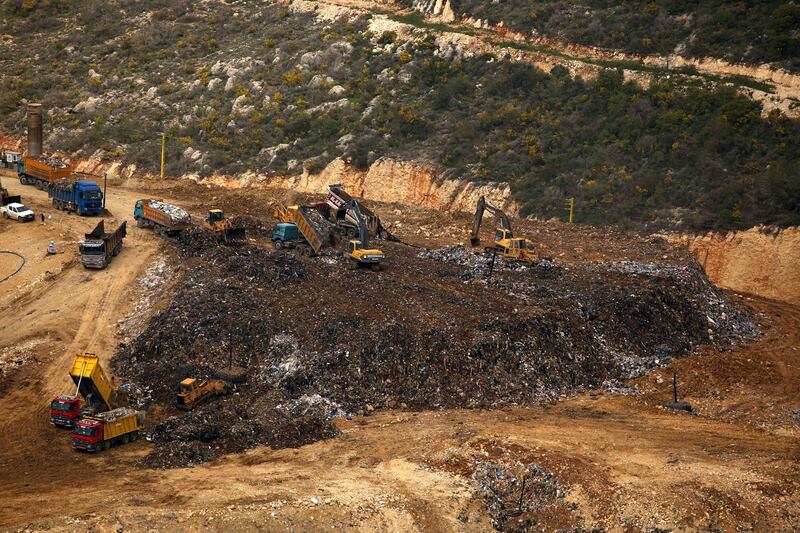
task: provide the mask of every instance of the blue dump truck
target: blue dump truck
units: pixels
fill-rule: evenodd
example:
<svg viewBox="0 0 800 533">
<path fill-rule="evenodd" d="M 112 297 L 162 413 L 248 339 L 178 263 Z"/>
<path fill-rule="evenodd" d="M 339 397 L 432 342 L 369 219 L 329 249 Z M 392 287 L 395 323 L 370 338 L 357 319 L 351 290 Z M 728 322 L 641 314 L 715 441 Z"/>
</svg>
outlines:
<svg viewBox="0 0 800 533">
<path fill-rule="evenodd" d="M 102 191 L 98 185 L 92 181 L 84 180 L 74 181 L 66 179 L 59 179 L 49 184 L 48 189 L 48 195 L 52 200 L 52 204 L 54 208 L 91 216 L 100 214 L 102 210 L 102 200 L 103 196 Z"/>
</svg>

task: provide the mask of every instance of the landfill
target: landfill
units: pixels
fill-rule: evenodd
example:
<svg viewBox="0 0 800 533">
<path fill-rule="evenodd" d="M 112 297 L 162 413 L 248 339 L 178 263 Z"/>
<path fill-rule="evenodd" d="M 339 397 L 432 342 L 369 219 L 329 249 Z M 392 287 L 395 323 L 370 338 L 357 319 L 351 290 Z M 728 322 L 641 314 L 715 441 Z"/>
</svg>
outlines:
<svg viewBox="0 0 800 533">
<path fill-rule="evenodd" d="M 712 286 L 696 263 L 679 266 L 632 262 L 589 262 L 564 265 L 545 258 L 528 265 L 501 264 L 489 280 L 484 275 L 485 256 L 450 247 L 423 253 L 399 243 L 380 243 L 391 262 L 380 274 L 349 268 L 346 262 L 303 257 L 287 251 L 275 251 L 257 240 L 234 246 L 221 246 L 209 232 L 196 227 L 174 240 L 175 261 L 184 263 L 175 295 L 138 336 L 120 346 L 112 361 L 115 374 L 128 384 L 131 404 L 158 408 L 150 438 L 157 445 L 145 463 L 159 467 L 185 466 L 258 445 L 295 446 L 336 435 L 333 417 L 367 414 L 380 409 L 496 408 L 558 400 L 588 389 L 605 389 L 631 394 L 620 381 L 665 364 L 706 344 L 729 348 L 759 333 L 746 310 Z M 246 369 L 247 382 L 235 385 L 235 393 L 180 414 L 175 407 L 176 384 L 185 377 L 211 378 L 230 366 Z"/>
</svg>

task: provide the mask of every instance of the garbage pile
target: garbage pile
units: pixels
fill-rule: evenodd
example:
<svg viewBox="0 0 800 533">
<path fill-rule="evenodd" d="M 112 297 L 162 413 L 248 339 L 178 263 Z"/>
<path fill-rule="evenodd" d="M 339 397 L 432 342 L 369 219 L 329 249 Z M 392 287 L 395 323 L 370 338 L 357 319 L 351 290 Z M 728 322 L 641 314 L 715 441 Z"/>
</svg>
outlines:
<svg viewBox="0 0 800 533">
<path fill-rule="evenodd" d="M 451 245 L 439 249 L 431 250 L 422 250 L 417 256 L 423 259 L 445 262 L 466 267 L 465 273 L 466 277 L 475 277 L 482 278 L 488 276 L 491 267 L 493 271 L 506 270 L 525 271 L 531 266 L 519 261 L 506 261 L 500 253 L 493 258 L 493 253 L 487 252 L 482 254 L 476 253 L 462 245 Z M 490 266 L 494 260 L 494 267 Z"/>
<path fill-rule="evenodd" d="M 576 507 L 565 502 L 564 498 L 568 491 L 559 484 L 552 473 L 534 464 L 513 468 L 489 462 L 477 462 L 473 477 L 476 495 L 485 502 L 495 530 L 507 532 L 547 531 L 556 526 L 562 526 L 567 520 L 580 529 L 581 521 L 579 516 L 569 516 Z"/>
<path fill-rule="evenodd" d="M 339 433 L 329 419 L 317 412 L 294 413 L 289 406 L 281 403 L 282 399 L 273 391 L 267 391 L 261 396 L 249 394 L 242 398 L 226 398 L 196 408 L 189 413 L 172 416 L 158 423 L 147 437 L 157 444 L 156 448 L 142 460 L 145 467 L 166 468 L 177 466 L 190 466 L 208 461 L 224 453 L 238 452 L 260 445 L 266 445 L 276 449 L 297 447 L 335 436 Z"/>
<path fill-rule="evenodd" d="M 68 168 L 69 164 L 58 158 L 51 156 L 40 155 L 38 156 L 30 156 L 30 158 L 47 165 L 55 169 Z"/>
<path fill-rule="evenodd" d="M 188 212 L 177 206 L 152 199 L 148 201 L 148 205 L 152 208 L 162 212 L 168 215 L 173 223 L 187 223 L 191 222 L 191 218 Z"/>
<path fill-rule="evenodd" d="M 378 409 L 488 408 L 557 400 L 587 389 L 603 388 L 687 354 L 703 343 L 726 348 L 757 333 L 745 310 L 721 296 L 694 264 L 683 267 L 611 263 L 590 263 L 562 266 L 542 261 L 538 268 L 506 268 L 489 281 L 469 274 L 482 259 L 470 259 L 463 264 L 422 257 L 409 247 L 389 242 L 382 244 L 392 265 L 382 274 L 353 269 L 324 257 L 308 258 L 247 243 L 237 247 L 221 246 L 209 233 L 199 229 L 187 231 L 173 242 L 186 267 L 171 303 L 153 317 L 144 332 L 119 349 L 112 362 L 115 373 L 132 386 L 129 392 L 146 391 L 146 398 L 131 398 L 136 405 L 163 405 L 152 439 L 158 444 L 149 465 L 180 466 L 258 444 L 293 445 L 332 435 L 331 417 L 346 414 L 368 414 Z M 199 407 L 187 415 L 174 409 L 176 384 L 187 375 L 203 379 L 231 366 L 245 368 L 248 382 L 237 386 L 235 394 Z M 439 257 L 457 257 L 458 250 Z"/>
</svg>

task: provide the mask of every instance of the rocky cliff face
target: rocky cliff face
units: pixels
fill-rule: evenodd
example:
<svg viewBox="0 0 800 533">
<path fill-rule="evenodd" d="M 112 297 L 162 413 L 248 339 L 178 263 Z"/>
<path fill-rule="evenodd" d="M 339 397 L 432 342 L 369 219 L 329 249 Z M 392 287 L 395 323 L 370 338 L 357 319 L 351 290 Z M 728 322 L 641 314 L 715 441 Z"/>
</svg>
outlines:
<svg viewBox="0 0 800 533">
<path fill-rule="evenodd" d="M 478 198 L 483 195 L 492 204 L 516 216 L 520 207 L 511 200 L 511 189 L 507 183 L 486 183 L 480 184 L 459 180 L 444 178 L 438 169 L 424 164 L 381 158 L 365 170 L 359 170 L 347 164 L 341 159 L 336 159 L 318 173 L 305 172 L 300 176 L 272 177 L 250 173 L 240 177 L 213 176 L 203 182 L 232 188 L 250 185 L 265 185 L 307 193 L 324 193 L 330 183 L 342 183 L 350 193 L 370 200 L 454 211 L 473 212 Z"/>
<path fill-rule="evenodd" d="M 686 245 L 704 268 L 709 278 L 716 284 L 721 287 L 800 305 L 800 228 L 794 227 L 781 230 L 762 227 L 757 227 L 749 230 L 722 234 L 714 233 L 703 235 L 686 235 L 671 237 L 672 241 Z"/>
</svg>

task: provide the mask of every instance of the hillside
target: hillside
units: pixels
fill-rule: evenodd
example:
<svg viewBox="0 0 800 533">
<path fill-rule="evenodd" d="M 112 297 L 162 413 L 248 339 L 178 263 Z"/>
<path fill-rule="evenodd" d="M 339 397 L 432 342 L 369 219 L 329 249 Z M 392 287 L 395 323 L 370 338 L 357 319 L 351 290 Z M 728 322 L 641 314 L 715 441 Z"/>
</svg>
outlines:
<svg viewBox="0 0 800 533">
<path fill-rule="evenodd" d="M 682 55 L 692 57 L 711 57 L 737 63 L 769 64 L 797 72 L 800 68 L 800 6 L 794 2 L 765 1 L 726 2 L 721 0 L 681 1 L 653 0 L 632 0 L 611 2 L 607 0 L 548 0 L 533 2 L 522 0 L 449 0 L 454 16 L 503 26 L 525 34 L 540 35 L 580 44 L 624 51 L 635 54 Z M 424 9 L 433 3 L 417 0 L 398 0 L 399 4 L 411 8 Z"/>
<path fill-rule="evenodd" d="M 476 53 L 440 39 L 430 28 L 403 34 L 370 14 L 334 19 L 318 17 L 290 3 L 128 0 L 75 2 L 65 0 L 31 1 L 6 0 L 0 4 L 6 36 L 1 43 L 3 76 L 0 80 L 0 110 L 4 132 L 21 136 L 24 131 L 23 101 L 42 101 L 48 111 L 46 147 L 79 159 L 122 161 L 146 172 L 157 171 L 161 132 L 168 133 L 168 175 L 236 175 L 248 171 L 277 176 L 318 172 L 338 157 L 364 169 L 381 158 L 416 161 L 442 169 L 443 176 L 477 182 L 506 182 L 523 215 L 563 218 L 566 199 L 575 196 L 579 221 L 704 229 L 748 227 L 757 224 L 800 225 L 800 123 L 775 111 L 767 113 L 735 85 L 695 76 L 660 75 L 646 87 L 628 80 L 621 70 L 606 69 L 594 78 L 575 77 L 559 65 L 548 71 L 495 54 Z M 457 2 L 453 6 L 477 17 L 478 2 Z M 492 8 L 510 8 L 515 2 L 502 2 Z M 656 52 L 667 46 L 656 39 Z"/>
</svg>

